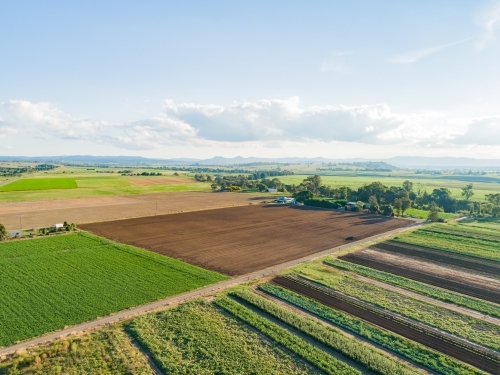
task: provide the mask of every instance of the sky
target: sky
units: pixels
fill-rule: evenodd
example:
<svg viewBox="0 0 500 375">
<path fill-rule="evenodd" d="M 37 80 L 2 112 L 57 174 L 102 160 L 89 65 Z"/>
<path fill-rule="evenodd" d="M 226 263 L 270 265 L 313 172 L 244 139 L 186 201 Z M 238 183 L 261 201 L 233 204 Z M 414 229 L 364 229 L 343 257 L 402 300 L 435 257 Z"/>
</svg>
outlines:
<svg viewBox="0 0 500 375">
<path fill-rule="evenodd" d="M 398 156 L 449 156 L 500 159 L 500 1 L 289 1 L 85 1 L 4 1 L 0 1 L 0 156 L 103 155 L 132 155 L 160 158 L 207 158 L 218 156 L 362 158 L 377 159 Z"/>
</svg>

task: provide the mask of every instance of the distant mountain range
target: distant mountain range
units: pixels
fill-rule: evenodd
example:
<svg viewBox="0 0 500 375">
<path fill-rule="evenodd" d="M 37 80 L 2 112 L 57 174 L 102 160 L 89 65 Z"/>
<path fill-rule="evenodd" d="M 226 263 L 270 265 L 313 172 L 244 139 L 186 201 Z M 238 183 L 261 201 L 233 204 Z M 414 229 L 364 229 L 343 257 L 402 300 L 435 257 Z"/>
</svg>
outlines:
<svg viewBox="0 0 500 375">
<path fill-rule="evenodd" d="M 101 156 L 79 155 L 70 155 L 66 156 L 52 156 L 30 157 L 19 156 L 15 157 L 11 156 L 0 156 L 0 161 L 39 162 L 67 163 L 84 164 L 108 164 L 131 165 L 176 165 L 183 166 L 196 164 L 203 165 L 229 165 L 261 163 L 304 164 L 327 163 L 382 162 L 398 167 L 407 168 L 428 168 L 432 169 L 453 168 L 489 168 L 500 169 L 500 159 L 485 159 L 442 157 L 429 157 L 401 156 L 384 159 L 351 158 L 347 159 L 329 159 L 320 157 L 312 158 L 295 157 L 283 158 L 275 158 L 241 157 L 227 158 L 219 156 L 208 159 L 180 158 L 166 159 L 150 158 L 146 158 L 138 156 Z"/>
</svg>

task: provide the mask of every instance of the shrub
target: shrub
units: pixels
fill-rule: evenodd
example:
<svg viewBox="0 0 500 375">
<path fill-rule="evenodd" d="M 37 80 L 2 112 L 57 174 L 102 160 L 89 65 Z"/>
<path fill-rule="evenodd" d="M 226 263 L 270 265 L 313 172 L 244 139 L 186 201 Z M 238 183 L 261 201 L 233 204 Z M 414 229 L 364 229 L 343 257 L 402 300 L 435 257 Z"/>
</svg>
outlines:
<svg viewBox="0 0 500 375">
<path fill-rule="evenodd" d="M 318 199 L 308 199 L 304 201 L 304 205 L 317 207 L 328 208 L 337 209 L 341 207 L 337 202 L 331 202 L 326 200 Z"/>
</svg>

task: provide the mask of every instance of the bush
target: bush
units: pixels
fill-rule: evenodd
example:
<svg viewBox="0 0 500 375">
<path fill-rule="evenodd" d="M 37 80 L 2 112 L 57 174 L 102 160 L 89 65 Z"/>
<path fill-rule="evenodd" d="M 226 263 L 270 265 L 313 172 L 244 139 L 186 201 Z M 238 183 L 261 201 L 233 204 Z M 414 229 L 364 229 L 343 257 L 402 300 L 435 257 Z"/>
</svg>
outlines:
<svg viewBox="0 0 500 375">
<path fill-rule="evenodd" d="M 341 207 L 337 202 L 331 202 L 326 200 L 318 199 L 308 199 L 304 201 L 304 205 L 317 207 L 328 208 L 337 209 Z"/>
<path fill-rule="evenodd" d="M 341 207 L 345 206 L 348 202 L 347 200 L 346 200 L 335 200 L 334 202 L 338 204 L 340 208 Z"/>
<path fill-rule="evenodd" d="M 309 200 L 313 198 L 313 194 L 311 191 L 305 190 L 294 194 L 294 198 L 299 202 L 303 203 L 307 200 Z"/>
</svg>

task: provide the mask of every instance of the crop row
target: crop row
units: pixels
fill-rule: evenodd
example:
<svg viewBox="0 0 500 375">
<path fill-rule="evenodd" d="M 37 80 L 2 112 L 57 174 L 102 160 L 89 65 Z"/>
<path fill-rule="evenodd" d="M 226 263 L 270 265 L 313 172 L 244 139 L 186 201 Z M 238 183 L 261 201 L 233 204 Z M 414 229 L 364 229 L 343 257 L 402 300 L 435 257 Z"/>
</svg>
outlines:
<svg viewBox="0 0 500 375">
<path fill-rule="evenodd" d="M 279 286 L 268 284 L 262 284 L 260 289 L 272 295 L 290 303 L 323 319 L 335 325 L 342 327 L 375 343 L 387 349 L 397 353 L 413 361 L 441 374 L 449 375 L 458 374 L 478 375 L 483 373 L 424 346 L 356 318 L 350 316 L 338 310 L 330 308 L 318 302 Z"/>
<path fill-rule="evenodd" d="M 442 250 L 462 254 L 488 259 L 495 261 L 500 261 L 500 242 L 496 241 L 458 236 L 450 234 L 440 233 L 434 233 L 420 229 L 411 233 L 402 235 L 395 238 L 395 240 L 405 243 L 413 244 Z"/>
<path fill-rule="evenodd" d="M 182 304 L 176 307 L 156 313 L 146 314 L 138 317 L 126 324 L 126 328 L 136 339 L 143 348 L 148 351 L 159 368 L 166 374 L 197 374 L 206 375 L 210 374 L 301 375 L 311 375 L 317 373 L 317 369 L 304 363 L 299 359 L 290 355 L 268 340 L 247 327 L 247 325 L 227 315 L 211 304 L 199 301 Z"/>
<path fill-rule="evenodd" d="M 494 324 L 454 311 L 407 296 L 403 294 L 388 290 L 372 284 L 346 276 L 342 277 L 330 278 L 323 276 L 321 280 L 317 280 L 309 274 L 306 278 L 322 284 L 331 289 L 356 298 L 387 310 L 401 315 L 479 344 L 484 345 L 496 350 L 500 349 L 500 327 Z"/>
<path fill-rule="evenodd" d="M 346 336 L 333 327 L 324 325 L 309 318 L 303 317 L 293 312 L 247 290 L 234 293 L 237 297 L 245 301 L 296 329 L 300 331 L 360 364 L 369 370 L 377 374 L 418 374 L 419 372 L 388 356 L 362 343 L 357 340 Z"/>
<path fill-rule="evenodd" d="M 328 374 L 336 375 L 340 373 L 348 375 L 351 374 L 361 374 L 357 370 L 336 359 L 277 325 L 262 317 L 245 307 L 227 297 L 223 297 L 216 300 L 214 303 L 259 331 L 269 337 L 276 342 Z"/>
<path fill-rule="evenodd" d="M 500 306 L 498 305 L 456 293 L 448 291 L 429 285 L 399 276 L 370 268 L 356 264 L 335 259 L 336 260 L 325 260 L 324 264 L 337 268 L 353 272 L 377 280 L 428 296 L 445 302 L 449 302 L 454 304 L 478 311 L 487 315 L 500 317 Z"/>
<path fill-rule="evenodd" d="M 451 226 L 448 225 L 444 226 L 430 226 L 421 229 L 428 232 L 437 233 L 441 233 L 469 238 L 474 238 L 487 240 L 494 241 L 500 241 L 500 237 L 497 232 L 473 229 L 469 229 L 468 227 L 460 226 Z"/>
</svg>

